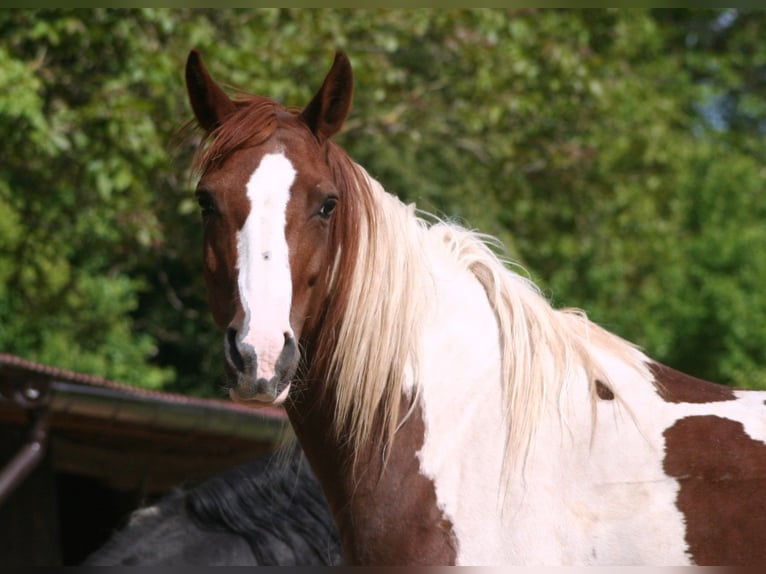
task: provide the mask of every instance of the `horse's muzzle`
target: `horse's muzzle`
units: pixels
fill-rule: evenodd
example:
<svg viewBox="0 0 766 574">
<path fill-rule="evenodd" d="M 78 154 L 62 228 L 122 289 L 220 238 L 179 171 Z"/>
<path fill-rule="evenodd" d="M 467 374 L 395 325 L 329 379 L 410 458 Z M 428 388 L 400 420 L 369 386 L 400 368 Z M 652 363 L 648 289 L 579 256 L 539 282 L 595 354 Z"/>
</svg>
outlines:
<svg viewBox="0 0 766 574">
<path fill-rule="evenodd" d="M 269 361 L 267 357 L 261 360 L 253 347 L 239 340 L 235 329 L 229 328 L 226 333 L 224 344 L 225 351 L 229 393 L 232 400 L 240 402 L 251 401 L 268 405 L 279 405 L 287 398 L 292 379 L 296 372 L 300 356 L 297 344 L 294 337 L 286 333 L 284 337 L 284 345 L 275 361 Z"/>
</svg>

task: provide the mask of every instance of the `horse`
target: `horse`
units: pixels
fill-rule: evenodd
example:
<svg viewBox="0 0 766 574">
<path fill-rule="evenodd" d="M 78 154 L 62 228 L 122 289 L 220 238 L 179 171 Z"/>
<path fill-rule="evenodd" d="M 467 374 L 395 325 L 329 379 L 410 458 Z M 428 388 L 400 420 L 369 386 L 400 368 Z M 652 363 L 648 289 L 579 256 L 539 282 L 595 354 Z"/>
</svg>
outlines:
<svg viewBox="0 0 766 574">
<path fill-rule="evenodd" d="M 527 274 L 507 260 L 492 237 L 416 209 L 390 193 L 334 141 L 350 111 L 355 83 L 349 57 L 339 50 L 320 87 L 305 107 L 288 107 L 262 95 L 229 96 L 207 71 L 198 50 L 190 51 L 185 68 L 186 89 L 200 138 L 192 165 L 199 178 L 195 192 L 202 214 L 203 267 L 209 305 L 222 336 L 230 399 L 254 406 L 282 405 L 330 504 L 348 564 L 413 565 L 764 564 L 766 555 L 766 392 L 740 390 L 695 378 L 653 360 L 640 348 L 589 320 L 583 310 L 554 308 Z"/>
<path fill-rule="evenodd" d="M 131 514 L 126 525 L 112 535 L 106 543 L 87 557 L 84 566 L 209 566 L 230 565 L 330 566 L 343 564 L 338 533 L 323 494 L 309 466 L 301 458 L 300 449 L 295 448 L 286 461 L 281 453 L 262 457 L 214 476 L 196 486 L 175 488 L 152 505 L 146 505 Z"/>
</svg>

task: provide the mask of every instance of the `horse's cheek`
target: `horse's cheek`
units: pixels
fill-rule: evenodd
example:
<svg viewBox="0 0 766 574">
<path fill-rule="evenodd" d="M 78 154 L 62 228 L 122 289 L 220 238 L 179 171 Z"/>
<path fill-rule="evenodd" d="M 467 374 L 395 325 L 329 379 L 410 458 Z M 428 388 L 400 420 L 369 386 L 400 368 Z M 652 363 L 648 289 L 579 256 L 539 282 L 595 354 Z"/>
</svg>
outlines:
<svg viewBox="0 0 766 574">
<path fill-rule="evenodd" d="M 206 271 L 211 275 L 215 275 L 218 268 L 218 263 L 214 248 L 209 242 L 206 242 L 204 252 L 204 262 Z"/>
<path fill-rule="evenodd" d="M 292 283 L 292 300 L 290 314 L 290 322 L 296 337 L 300 338 L 307 318 L 318 313 L 319 303 L 317 299 L 319 295 L 317 283 L 321 270 L 321 249 L 317 249 L 317 242 L 309 242 L 308 249 L 305 243 L 291 250 L 290 262 Z"/>
</svg>

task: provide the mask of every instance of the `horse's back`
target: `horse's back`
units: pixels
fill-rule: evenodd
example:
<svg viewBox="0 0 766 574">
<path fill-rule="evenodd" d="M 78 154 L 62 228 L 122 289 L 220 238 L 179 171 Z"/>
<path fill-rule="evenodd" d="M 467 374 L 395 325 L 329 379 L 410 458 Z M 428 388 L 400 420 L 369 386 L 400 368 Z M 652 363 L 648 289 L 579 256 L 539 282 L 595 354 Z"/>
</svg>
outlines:
<svg viewBox="0 0 766 574">
<path fill-rule="evenodd" d="M 652 380 L 627 381 L 625 386 L 601 393 L 597 401 L 593 436 L 585 451 L 582 480 L 592 480 L 589 490 L 591 508 L 602 508 L 600 532 L 613 544 L 603 547 L 616 552 L 615 561 L 622 556 L 625 562 L 664 564 L 733 565 L 766 564 L 766 392 L 739 390 L 699 379 L 654 362 L 648 362 Z"/>
<path fill-rule="evenodd" d="M 93 566 L 187 566 L 199 565 L 220 566 L 258 565 L 248 542 L 242 537 L 228 532 L 211 530 L 200 527 L 191 520 L 185 509 L 182 492 L 176 492 L 167 496 L 155 505 L 143 508 L 133 513 L 127 525 L 111 537 L 106 543 L 87 558 L 84 565 Z"/>
<path fill-rule="evenodd" d="M 284 565 L 289 566 L 336 565 L 342 562 L 337 531 L 323 495 L 310 468 L 300 461 L 301 452 L 297 448 L 287 460 L 264 457 L 213 477 L 193 488 L 175 490 L 153 505 L 135 511 L 124 528 L 114 534 L 107 543 L 88 557 L 84 565 L 160 566 L 214 565 Z"/>
<path fill-rule="evenodd" d="M 675 510 L 682 514 L 686 528 L 685 538 L 691 558 L 696 564 L 766 564 L 766 392 L 734 389 L 700 380 L 658 364 L 653 369 L 660 385 L 660 394 L 666 403 L 675 407 L 678 416 L 663 430 L 664 448 L 663 469 L 679 486 L 674 503 Z"/>
</svg>

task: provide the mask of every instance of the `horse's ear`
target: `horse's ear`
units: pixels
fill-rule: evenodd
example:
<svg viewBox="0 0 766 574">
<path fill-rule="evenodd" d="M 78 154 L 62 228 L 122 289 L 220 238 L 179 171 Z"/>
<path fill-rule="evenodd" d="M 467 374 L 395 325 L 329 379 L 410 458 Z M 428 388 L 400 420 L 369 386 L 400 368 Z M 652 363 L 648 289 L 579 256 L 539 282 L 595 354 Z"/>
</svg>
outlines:
<svg viewBox="0 0 766 574">
<path fill-rule="evenodd" d="M 227 116 L 235 110 L 235 105 L 232 101 L 215 82 L 211 77 L 203 64 L 199 50 L 193 49 L 189 54 L 187 61 L 185 73 L 187 90 L 190 102 L 196 118 L 199 124 L 208 134 L 219 126 Z"/>
<path fill-rule="evenodd" d="M 335 56 L 335 60 L 320 89 L 302 112 L 302 117 L 321 143 L 339 131 L 348 114 L 351 107 L 353 92 L 353 75 L 350 61 L 344 52 L 338 51 Z"/>
</svg>

